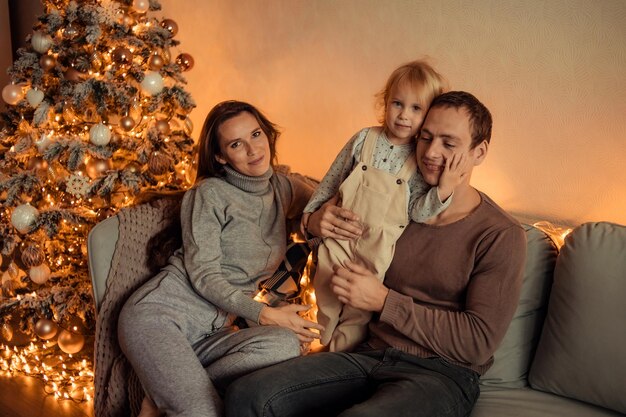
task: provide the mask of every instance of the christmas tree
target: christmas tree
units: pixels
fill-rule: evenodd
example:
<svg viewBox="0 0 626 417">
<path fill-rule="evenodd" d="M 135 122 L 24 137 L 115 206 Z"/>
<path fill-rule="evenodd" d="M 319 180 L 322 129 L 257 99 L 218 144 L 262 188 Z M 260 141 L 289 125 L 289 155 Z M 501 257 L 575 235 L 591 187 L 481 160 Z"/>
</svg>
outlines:
<svg viewBox="0 0 626 417">
<path fill-rule="evenodd" d="M 178 28 L 175 21 L 152 16 L 161 8 L 157 0 L 47 0 L 25 48 L 21 48 L 9 72 L 12 82 L 1 90 L 8 110 L 0 115 L 0 240 L 2 286 L 0 296 L 0 325 L 4 341 L 9 343 L 16 333 L 26 333 L 34 342 L 22 350 L 5 343 L 0 360 L 0 371 L 10 374 L 20 373 L 39 376 L 48 381 L 56 395 L 81 399 L 89 398 L 86 389 L 62 388 L 61 374 L 74 374 L 72 381 L 89 374 L 91 356 L 81 355 L 86 337 L 93 333 L 95 315 L 86 260 L 86 238 L 91 226 L 132 203 L 135 197 L 144 191 L 184 190 L 193 180 L 193 154 L 192 125 L 188 115 L 195 105 L 183 86 L 186 82 L 181 73 L 193 67 L 193 58 L 187 53 L 172 55 Z"/>
</svg>

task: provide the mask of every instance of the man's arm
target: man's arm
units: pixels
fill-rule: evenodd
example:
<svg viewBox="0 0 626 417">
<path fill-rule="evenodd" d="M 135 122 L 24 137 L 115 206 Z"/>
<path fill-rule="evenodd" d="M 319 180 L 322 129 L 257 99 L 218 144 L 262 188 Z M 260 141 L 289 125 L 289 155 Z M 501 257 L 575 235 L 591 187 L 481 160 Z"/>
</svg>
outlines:
<svg viewBox="0 0 626 417">
<path fill-rule="evenodd" d="M 389 293 L 379 320 L 389 325 L 401 334 L 443 357 L 456 361 L 473 364 L 482 364 L 488 361 L 504 337 L 517 306 L 522 282 L 525 261 L 526 241 L 523 229 L 518 226 L 510 226 L 482 244 L 488 248 L 475 258 L 473 271 L 466 288 L 465 307 L 458 311 L 417 303 L 410 297 L 392 289 Z"/>
<path fill-rule="evenodd" d="M 416 302 L 412 297 L 402 294 L 396 289 L 390 289 L 376 279 L 375 275 L 363 267 L 346 264 L 350 269 L 338 268 L 332 281 L 333 290 L 341 301 L 354 307 L 380 313 L 379 321 L 388 325 L 407 338 L 445 358 L 464 363 L 479 364 L 487 362 L 503 338 L 517 305 L 522 281 L 526 244 L 524 232 L 520 227 L 510 227 L 490 241 L 488 249 L 476 260 L 474 270 L 467 286 L 464 310 L 455 311 Z"/>
</svg>

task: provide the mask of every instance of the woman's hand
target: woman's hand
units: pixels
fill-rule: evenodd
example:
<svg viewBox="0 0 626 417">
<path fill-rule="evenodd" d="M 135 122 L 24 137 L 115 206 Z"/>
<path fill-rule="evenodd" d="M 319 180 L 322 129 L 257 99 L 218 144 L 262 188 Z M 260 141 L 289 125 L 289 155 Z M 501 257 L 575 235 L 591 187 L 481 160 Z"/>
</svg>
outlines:
<svg viewBox="0 0 626 417">
<path fill-rule="evenodd" d="M 320 324 L 310 321 L 300 316 L 298 313 L 304 312 L 310 309 L 310 306 L 306 306 L 297 304 L 288 304 L 276 307 L 264 306 L 259 317 L 259 324 L 264 325 L 276 325 L 290 329 L 295 332 L 298 338 L 301 343 L 310 343 L 315 339 L 321 337 L 318 332 L 325 329 Z M 315 332 L 310 329 L 318 330 Z"/>
<path fill-rule="evenodd" d="M 339 200 L 336 195 L 320 207 L 317 211 L 310 214 L 306 223 L 308 231 L 312 234 L 319 237 L 329 237 L 340 240 L 349 240 L 358 238 L 362 233 L 359 216 L 350 210 L 342 208 L 337 205 Z"/>
<path fill-rule="evenodd" d="M 370 270 L 363 266 L 347 260 L 345 262 L 346 268 L 335 266 L 334 270 L 335 272 L 331 279 L 331 288 L 340 301 L 343 303 L 362 310 L 374 312 L 382 312 L 385 301 L 389 291 Z"/>
</svg>

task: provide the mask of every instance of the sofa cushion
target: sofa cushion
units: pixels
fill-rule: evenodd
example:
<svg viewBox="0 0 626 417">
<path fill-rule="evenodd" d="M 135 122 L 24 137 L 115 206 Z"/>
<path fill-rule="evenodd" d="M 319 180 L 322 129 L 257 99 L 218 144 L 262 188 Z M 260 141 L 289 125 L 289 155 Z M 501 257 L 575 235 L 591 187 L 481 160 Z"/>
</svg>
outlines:
<svg viewBox="0 0 626 417">
<path fill-rule="evenodd" d="M 546 233 L 530 225 L 523 225 L 526 231 L 527 245 L 527 256 L 524 275 L 519 304 L 506 334 L 500 346 L 494 354 L 494 364 L 481 378 L 481 385 L 509 387 L 513 388 L 527 386 L 527 376 L 529 368 L 540 334 L 547 307 L 550 286 L 552 285 L 553 273 L 558 251 L 556 246 Z"/>
<path fill-rule="evenodd" d="M 487 387 L 482 387 L 481 393 L 470 417 L 599 417 L 619 417 L 623 414 L 610 410 L 575 400 L 531 389 L 529 387 L 518 389 Z"/>
<path fill-rule="evenodd" d="M 583 224 L 568 235 L 557 261 L 547 316 L 529 377 L 530 384 L 534 388 L 606 407 L 626 414 L 626 399 L 624 395 L 626 384 L 626 266 L 626 227 L 603 222 Z"/>
</svg>

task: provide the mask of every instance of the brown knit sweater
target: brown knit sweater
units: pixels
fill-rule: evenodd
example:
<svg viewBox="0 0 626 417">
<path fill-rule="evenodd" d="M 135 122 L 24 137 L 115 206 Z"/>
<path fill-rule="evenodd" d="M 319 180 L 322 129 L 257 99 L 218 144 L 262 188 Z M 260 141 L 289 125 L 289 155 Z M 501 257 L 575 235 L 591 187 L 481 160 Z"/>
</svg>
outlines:
<svg viewBox="0 0 626 417">
<path fill-rule="evenodd" d="M 493 364 L 493 354 L 503 338 L 517 306 L 523 276 L 526 248 L 525 232 L 519 223 L 507 214 L 485 195 L 481 193 L 481 203 L 470 215 L 456 222 L 442 226 L 411 223 L 396 244 L 395 255 L 384 282 L 390 290 L 380 317 L 370 324 L 370 345 L 379 348 L 390 346 L 421 357 L 439 356 L 455 364 L 470 368 L 482 375 Z"/>
</svg>

